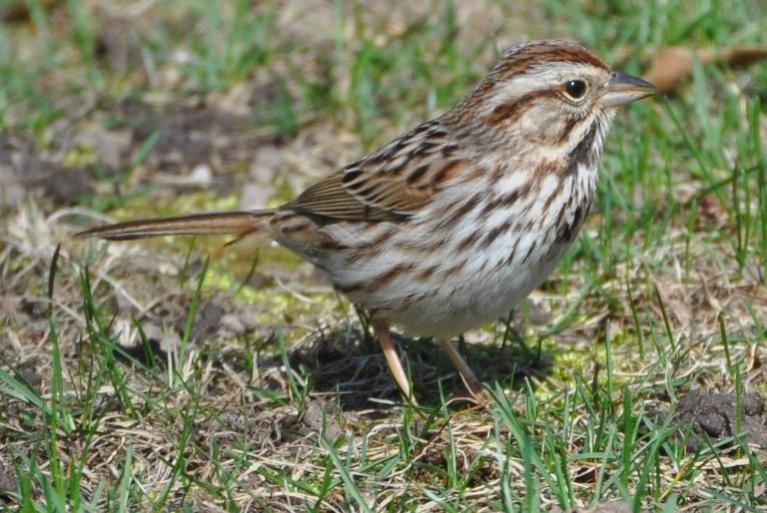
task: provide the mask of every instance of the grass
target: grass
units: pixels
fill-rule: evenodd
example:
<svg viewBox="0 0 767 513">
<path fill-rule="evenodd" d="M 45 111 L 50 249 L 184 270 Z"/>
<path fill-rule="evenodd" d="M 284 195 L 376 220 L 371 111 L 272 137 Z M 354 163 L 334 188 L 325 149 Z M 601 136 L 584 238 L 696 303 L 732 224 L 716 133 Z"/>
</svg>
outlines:
<svg viewBox="0 0 767 513">
<path fill-rule="evenodd" d="M 605 148 L 597 200 L 582 235 L 549 281 L 507 320 L 466 335 L 466 356 L 487 381 L 494 399 L 487 411 L 466 408 L 448 363 L 427 340 L 402 344 L 422 409 L 401 403 L 362 318 L 306 265 L 270 246 L 223 251 L 218 240 L 168 240 L 136 244 L 89 245 L 72 239 L 71 231 L 105 213 L 119 219 L 256 202 L 275 204 L 416 123 L 450 107 L 484 74 L 502 48 L 525 36 L 578 38 L 630 72 L 641 73 L 644 54 L 673 44 L 699 48 L 766 45 L 761 2 L 570 3 L 553 0 L 530 4 L 430 2 L 414 7 L 356 3 L 209 1 L 100 6 L 92 2 L 27 1 L 28 19 L 0 24 L 0 148 L 2 200 L 0 394 L 0 507 L 20 511 L 537 511 L 576 510 L 623 511 L 605 503 L 616 500 L 632 511 L 760 511 L 766 507 L 764 445 L 745 434 L 747 393 L 765 395 L 764 343 L 767 338 L 767 165 L 764 128 L 767 69 L 762 63 L 741 71 L 695 64 L 691 79 L 672 94 L 622 110 Z M 690 389 L 733 394 L 734 427 L 724 435 L 689 444 L 692 433 L 669 414 Z M 20 183 L 9 169 L 21 157 L 25 173 L 33 173 L 38 158 L 52 165 L 41 186 Z M 94 171 L 78 195 L 64 187 Z"/>
</svg>

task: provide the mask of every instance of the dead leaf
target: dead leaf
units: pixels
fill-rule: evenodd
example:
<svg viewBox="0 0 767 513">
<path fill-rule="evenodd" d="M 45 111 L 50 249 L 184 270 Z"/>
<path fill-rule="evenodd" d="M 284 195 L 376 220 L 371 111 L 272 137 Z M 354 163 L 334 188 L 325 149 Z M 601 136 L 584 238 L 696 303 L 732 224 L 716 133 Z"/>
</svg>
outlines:
<svg viewBox="0 0 767 513">
<path fill-rule="evenodd" d="M 651 63 L 648 70 L 645 74 L 645 78 L 656 86 L 659 93 L 672 91 L 685 80 L 691 76 L 695 54 L 703 65 L 719 64 L 721 63 L 737 67 L 743 67 L 763 59 L 767 59 L 767 48 L 758 47 L 748 48 L 708 49 L 695 49 L 687 47 L 675 46 L 661 49 Z"/>
</svg>

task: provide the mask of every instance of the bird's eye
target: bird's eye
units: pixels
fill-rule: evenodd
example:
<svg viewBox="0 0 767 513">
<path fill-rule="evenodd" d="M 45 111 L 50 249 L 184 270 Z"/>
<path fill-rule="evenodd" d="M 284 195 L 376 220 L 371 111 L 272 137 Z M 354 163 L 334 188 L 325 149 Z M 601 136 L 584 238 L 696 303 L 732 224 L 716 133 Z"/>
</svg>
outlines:
<svg viewBox="0 0 767 513">
<path fill-rule="evenodd" d="M 580 99 L 586 94 L 587 86 L 585 82 L 581 80 L 571 80 L 565 83 L 564 89 L 567 95 L 571 98 L 576 100 Z"/>
</svg>

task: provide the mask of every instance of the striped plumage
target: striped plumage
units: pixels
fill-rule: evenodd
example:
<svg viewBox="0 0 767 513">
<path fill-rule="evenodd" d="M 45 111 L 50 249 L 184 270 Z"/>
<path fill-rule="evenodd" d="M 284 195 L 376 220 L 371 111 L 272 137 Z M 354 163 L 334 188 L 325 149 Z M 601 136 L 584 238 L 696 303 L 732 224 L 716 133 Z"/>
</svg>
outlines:
<svg viewBox="0 0 767 513">
<path fill-rule="evenodd" d="M 138 221 L 97 228 L 84 233 L 110 239 L 122 239 L 171 234 L 231 233 L 240 237 L 261 231 L 326 271 L 337 289 L 369 311 L 397 382 L 407 396 L 410 390 L 387 335 L 390 323 L 402 326 L 409 334 L 439 336 L 473 395 L 482 388 L 449 343 L 451 337 L 504 315 L 550 273 L 578 233 L 595 194 L 598 161 L 616 106 L 652 94 L 651 84 L 611 71 L 600 59 L 578 44 L 556 41 L 534 41 L 521 44 L 507 51 L 485 80 L 469 96 L 447 113 L 422 125 L 304 191 L 296 200 L 275 210 L 190 216 L 165 220 Z"/>
</svg>

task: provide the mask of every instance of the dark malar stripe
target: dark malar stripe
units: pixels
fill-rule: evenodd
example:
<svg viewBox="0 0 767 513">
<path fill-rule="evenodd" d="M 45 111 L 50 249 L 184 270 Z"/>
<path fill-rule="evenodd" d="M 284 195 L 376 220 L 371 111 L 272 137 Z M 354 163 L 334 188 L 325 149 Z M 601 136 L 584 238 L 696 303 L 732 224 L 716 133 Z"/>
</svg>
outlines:
<svg viewBox="0 0 767 513">
<path fill-rule="evenodd" d="M 583 138 L 570 153 L 568 156 L 568 165 L 565 171 L 565 175 L 568 176 L 577 173 L 579 164 L 583 164 L 587 167 L 589 167 L 591 157 L 591 153 L 596 137 L 599 125 L 598 120 L 594 120 L 589 130 Z"/>
</svg>

